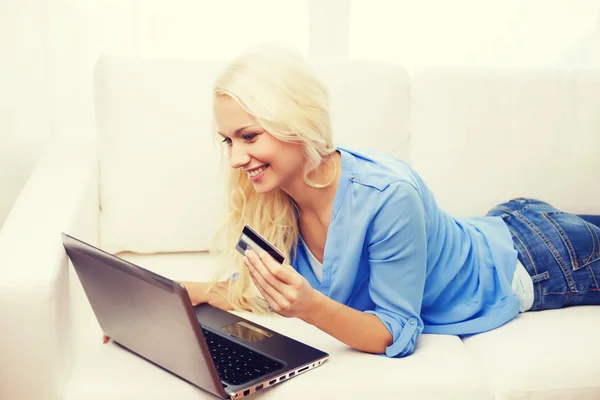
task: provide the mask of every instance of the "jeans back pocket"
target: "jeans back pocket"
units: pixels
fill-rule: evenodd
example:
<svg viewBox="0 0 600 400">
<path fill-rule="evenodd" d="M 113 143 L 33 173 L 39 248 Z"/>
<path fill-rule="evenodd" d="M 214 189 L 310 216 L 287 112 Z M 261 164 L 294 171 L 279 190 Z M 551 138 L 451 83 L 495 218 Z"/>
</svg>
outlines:
<svg viewBox="0 0 600 400">
<path fill-rule="evenodd" d="M 600 230 L 597 226 L 592 225 L 575 215 L 559 211 L 546 211 L 541 214 L 549 221 L 560 236 L 569 254 L 570 262 L 574 271 L 578 270 L 587 266 L 600 258 Z"/>
</svg>

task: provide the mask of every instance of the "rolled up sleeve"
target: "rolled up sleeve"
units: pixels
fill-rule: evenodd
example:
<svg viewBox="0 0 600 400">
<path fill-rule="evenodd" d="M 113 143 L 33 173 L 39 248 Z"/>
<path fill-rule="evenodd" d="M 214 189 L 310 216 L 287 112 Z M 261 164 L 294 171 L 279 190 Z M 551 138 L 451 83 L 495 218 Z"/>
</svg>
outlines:
<svg viewBox="0 0 600 400">
<path fill-rule="evenodd" d="M 367 235 L 370 270 L 369 293 L 376 309 L 364 311 L 377 316 L 393 336 L 393 343 L 385 349 L 387 357 L 401 357 L 413 354 L 417 339 L 423 329 L 423 322 L 420 315 L 426 276 L 427 248 L 427 238 L 424 205 L 417 190 L 411 183 L 400 181 L 392 184 L 380 193 L 378 201 L 375 205 L 378 209 L 375 213 Z"/>
</svg>

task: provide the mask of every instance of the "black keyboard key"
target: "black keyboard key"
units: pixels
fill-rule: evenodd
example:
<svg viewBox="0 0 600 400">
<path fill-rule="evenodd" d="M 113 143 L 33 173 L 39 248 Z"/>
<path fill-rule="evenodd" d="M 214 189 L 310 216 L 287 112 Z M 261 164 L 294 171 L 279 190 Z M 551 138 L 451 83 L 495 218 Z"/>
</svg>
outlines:
<svg viewBox="0 0 600 400">
<path fill-rule="evenodd" d="M 231 385 L 241 385 L 283 367 L 281 363 L 245 347 L 203 328 L 203 333 L 205 337 L 218 373 L 222 380 Z"/>
</svg>

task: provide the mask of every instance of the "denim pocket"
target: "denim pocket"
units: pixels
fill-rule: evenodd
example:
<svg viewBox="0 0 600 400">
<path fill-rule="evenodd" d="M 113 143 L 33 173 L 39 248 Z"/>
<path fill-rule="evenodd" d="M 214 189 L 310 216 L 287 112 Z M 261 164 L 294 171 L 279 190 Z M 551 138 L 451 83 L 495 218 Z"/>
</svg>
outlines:
<svg viewBox="0 0 600 400">
<path fill-rule="evenodd" d="M 588 223 L 575 215 L 559 211 L 548 211 L 541 213 L 553 226 L 560 236 L 568 252 L 572 269 L 575 271 L 587 266 L 600 258 L 600 233 L 596 227 Z"/>
</svg>

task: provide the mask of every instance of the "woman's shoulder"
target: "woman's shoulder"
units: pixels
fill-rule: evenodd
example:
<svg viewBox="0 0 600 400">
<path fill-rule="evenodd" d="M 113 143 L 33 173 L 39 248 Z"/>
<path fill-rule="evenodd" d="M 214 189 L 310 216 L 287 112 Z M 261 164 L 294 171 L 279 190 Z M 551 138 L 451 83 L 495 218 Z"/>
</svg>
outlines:
<svg viewBox="0 0 600 400">
<path fill-rule="evenodd" d="M 380 192 L 395 184 L 405 182 L 418 189 L 421 180 L 416 172 L 406 161 L 385 153 L 368 150 L 359 150 L 342 147 L 338 147 L 342 156 L 342 167 L 350 180 L 358 184 L 373 188 Z"/>
</svg>

